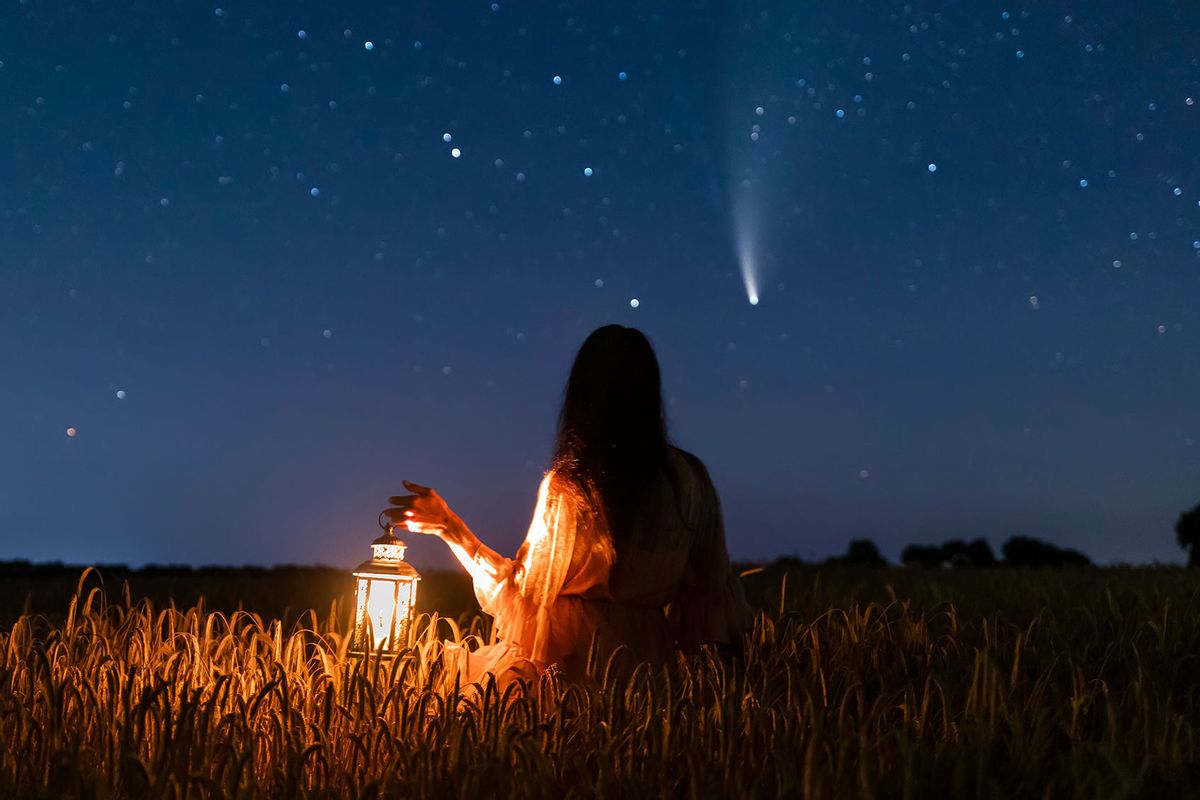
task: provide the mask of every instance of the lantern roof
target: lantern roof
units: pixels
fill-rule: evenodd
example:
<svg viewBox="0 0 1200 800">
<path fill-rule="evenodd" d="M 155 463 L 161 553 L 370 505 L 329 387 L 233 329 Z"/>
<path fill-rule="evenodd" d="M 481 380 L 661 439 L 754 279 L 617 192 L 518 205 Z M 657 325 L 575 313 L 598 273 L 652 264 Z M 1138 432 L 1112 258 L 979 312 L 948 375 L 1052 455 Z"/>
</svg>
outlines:
<svg viewBox="0 0 1200 800">
<path fill-rule="evenodd" d="M 414 567 L 403 559 L 406 546 L 400 538 L 394 535 L 394 526 L 388 525 L 383 534 L 372 542 L 373 556 L 354 569 L 355 577 L 374 577 L 390 579 L 420 580 L 420 574 Z"/>
</svg>

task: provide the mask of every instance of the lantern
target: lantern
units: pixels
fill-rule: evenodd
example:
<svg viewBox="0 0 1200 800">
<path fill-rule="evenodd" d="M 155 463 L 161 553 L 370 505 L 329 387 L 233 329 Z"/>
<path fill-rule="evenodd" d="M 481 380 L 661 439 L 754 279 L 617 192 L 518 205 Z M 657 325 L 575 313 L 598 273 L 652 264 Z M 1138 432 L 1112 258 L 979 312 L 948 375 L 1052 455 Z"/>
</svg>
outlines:
<svg viewBox="0 0 1200 800">
<path fill-rule="evenodd" d="M 351 650 L 359 655 L 377 651 L 386 656 L 395 654 L 408 643 L 413 618 L 417 583 L 421 578 L 416 569 L 403 560 L 406 545 L 395 535 L 395 525 L 388 524 L 382 535 L 372 543 L 373 557 L 358 566 L 353 573 L 356 580 L 356 608 Z"/>
</svg>

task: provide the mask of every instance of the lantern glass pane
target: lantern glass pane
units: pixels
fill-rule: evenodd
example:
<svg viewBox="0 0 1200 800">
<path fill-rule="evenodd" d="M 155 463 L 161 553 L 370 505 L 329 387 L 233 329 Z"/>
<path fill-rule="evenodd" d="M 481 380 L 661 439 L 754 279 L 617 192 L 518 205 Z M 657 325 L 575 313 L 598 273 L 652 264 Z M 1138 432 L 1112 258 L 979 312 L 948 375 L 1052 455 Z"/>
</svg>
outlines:
<svg viewBox="0 0 1200 800">
<path fill-rule="evenodd" d="M 396 609 L 395 593 L 391 581 L 376 579 L 371 582 L 366 605 L 374 637 L 372 645 L 377 650 L 381 645 L 385 651 L 392 649 L 392 632 Z"/>
<path fill-rule="evenodd" d="M 366 629 L 367 621 L 367 600 L 368 582 L 366 578 L 359 578 L 354 593 L 354 638 L 355 646 L 364 646 L 367 635 Z"/>
</svg>

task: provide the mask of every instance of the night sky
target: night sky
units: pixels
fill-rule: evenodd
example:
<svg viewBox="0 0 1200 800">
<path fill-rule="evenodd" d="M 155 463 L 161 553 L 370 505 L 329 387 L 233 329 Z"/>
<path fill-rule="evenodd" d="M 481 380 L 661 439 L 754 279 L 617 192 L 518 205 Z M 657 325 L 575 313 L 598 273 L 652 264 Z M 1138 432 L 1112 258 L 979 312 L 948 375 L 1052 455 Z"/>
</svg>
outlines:
<svg viewBox="0 0 1200 800">
<path fill-rule="evenodd" d="M 571 359 L 589 331 L 611 321 L 644 329 L 659 353 L 673 438 L 706 461 L 722 496 L 732 556 L 825 558 L 866 535 L 894 560 L 905 543 L 1026 534 L 1082 549 L 1101 562 L 1181 560 L 1171 526 L 1200 496 L 1200 7 L 1193 3 L 587 3 L 353 3 L 22 2 L 0 10 L 0 557 L 76 562 L 355 563 L 367 555 L 379 511 L 405 478 L 436 486 L 483 539 L 503 551 L 520 543 L 551 448 L 555 416 Z M 410 534 L 410 558 L 420 568 L 451 563 L 440 543 Z"/>
</svg>

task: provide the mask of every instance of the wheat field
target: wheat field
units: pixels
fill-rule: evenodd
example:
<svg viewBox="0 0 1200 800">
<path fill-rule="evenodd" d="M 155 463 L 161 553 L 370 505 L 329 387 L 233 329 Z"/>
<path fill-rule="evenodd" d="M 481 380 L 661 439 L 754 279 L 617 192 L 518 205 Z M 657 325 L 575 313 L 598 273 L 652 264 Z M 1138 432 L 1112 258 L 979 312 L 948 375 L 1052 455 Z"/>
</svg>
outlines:
<svg viewBox="0 0 1200 800">
<path fill-rule="evenodd" d="M 424 613 L 414 647 L 393 661 L 348 658 L 344 603 L 284 625 L 251 613 L 153 607 L 149 601 L 113 602 L 83 579 L 65 615 L 51 619 L 27 613 L 0 632 L 0 798 L 568 797 L 1184 797 L 1200 791 L 1197 727 L 1200 722 L 1200 584 L 1185 570 L 984 571 L 942 576 L 902 570 L 807 570 L 746 576 L 747 587 L 762 609 L 738 659 L 696 654 L 660 670 L 594 663 L 587 684 L 570 684 L 551 674 L 535 685 L 458 694 L 440 665 L 441 640 L 476 643 L 489 637 L 485 621 L 466 615 L 455 621 Z"/>
</svg>

